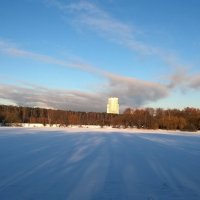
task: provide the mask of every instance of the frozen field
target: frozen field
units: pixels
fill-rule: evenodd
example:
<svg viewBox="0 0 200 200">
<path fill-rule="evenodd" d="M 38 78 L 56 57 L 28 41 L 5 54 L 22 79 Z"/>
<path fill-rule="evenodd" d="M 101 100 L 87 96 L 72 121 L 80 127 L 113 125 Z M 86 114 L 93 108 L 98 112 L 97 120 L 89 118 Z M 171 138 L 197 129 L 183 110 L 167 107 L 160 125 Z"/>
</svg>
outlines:
<svg viewBox="0 0 200 200">
<path fill-rule="evenodd" d="M 200 200 L 200 134 L 172 133 L 147 132 L 122 131 L 115 129 L 110 130 L 92 129 L 79 129 L 15 128 L 0 128 L 0 200 L 184 200 Z"/>
</svg>

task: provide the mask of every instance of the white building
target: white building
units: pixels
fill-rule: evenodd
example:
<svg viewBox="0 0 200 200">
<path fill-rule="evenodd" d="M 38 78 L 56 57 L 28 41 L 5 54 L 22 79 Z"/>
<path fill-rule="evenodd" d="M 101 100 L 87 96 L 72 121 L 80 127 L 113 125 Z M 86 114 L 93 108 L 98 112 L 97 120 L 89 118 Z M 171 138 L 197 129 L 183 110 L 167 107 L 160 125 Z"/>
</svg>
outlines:
<svg viewBox="0 0 200 200">
<path fill-rule="evenodd" d="M 118 98 L 116 97 L 112 97 L 108 99 L 107 109 L 107 113 L 118 114 L 119 114 L 119 107 Z"/>
</svg>

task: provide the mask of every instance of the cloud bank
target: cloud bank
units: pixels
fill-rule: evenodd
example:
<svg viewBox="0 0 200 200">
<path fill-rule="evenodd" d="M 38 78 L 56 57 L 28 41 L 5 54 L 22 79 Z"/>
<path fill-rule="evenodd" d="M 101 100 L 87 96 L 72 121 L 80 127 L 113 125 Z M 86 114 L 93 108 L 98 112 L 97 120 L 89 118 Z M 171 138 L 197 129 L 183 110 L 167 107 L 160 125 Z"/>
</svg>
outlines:
<svg viewBox="0 0 200 200">
<path fill-rule="evenodd" d="M 93 111 L 103 111 L 103 105 L 105 108 L 105 99 L 101 98 L 98 94 L 93 93 L 89 93 L 78 91 L 65 90 L 53 89 L 43 87 L 33 86 L 28 87 L 24 86 L 18 86 L 5 84 L 1 84 L 0 87 L 0 98 L 2 99 L 6 99 L 13 103 L 14 104 L 24 106 L 51 108 L 56 109 L 60 109 L 78 111 L 91 111 L 91 107 Z"/>
<path fill-rule="evenodd" d="M 111 79 L 106 84 L 107 86 L 106 91 L 94 92 L 86 92 L 75 90 L 66 90 L 54 89 L 43 87 L 31 85 L 27 86 L 23 85 L 19 86 L 6 84 L 0 84 L 0 99 L 8 100 L 14 104 L 24 106 L 35 106 L 47 108 L 62 109 L 66 110 L 83 111 L 90 111 L 105 112 L 106 110 L 107 98 L 111 96 L 115 96 L 119 97 L 121 109 L 122 112 L 124 108 L 131 106 L 139 106 L 145 103 L 150 101 L 154 101 L 164 97 L 167 95 L 166 88 L 156 84 L 144 83 L 140 81 L 136 80 L 127 80 L 123 78 L 119 77 L 115 77 Z"/>
<path fill-rule="evenodd" d="M 82 91 L 72 90 L 63 90 L 47 88 L 33 85 L 28 87 L 24 85 L 20 86 L 17 83 L 16 85 L 0 84 L 0 98 L 14 103 L 18 105 L 47 107 L 60 109 L 82 111 L 105 111 L 107 98 L 111 96 L 116 96 L 120 98 L 120 102 L 121 108 L 142 106 L 150 102 L 154 102 L 167 97 L 174 88 L 186 89 L 193 89 L 198 90 L 200 87 L 200 76 L 198 75 L 189 74 L 185 66 L 178 63 L 176 58 L 163 50 L 145 43 L 138 39 L 140 34 L 140 30 L 134 28 L 112 17 L 106 12 L 95 5 L 86 1 L 79 1 L 78 3 L 64 4 L 57 0 L 46 0 L 45 3 L 55 7 L 65 13 L 71 12 L 72 22 L 83 29 L 88 29 L 94 31 L 101 36 L 113 42 L 123 46 L 139 54 L 146 55 L 155 55 L 166 62 L 167 64 L 175 69 L 174 73 L 169 76 L 166 84 L 146 81 L 114 74 L 96 67 L 85 62 L 81 62 L 77 60 L 70 61 L 66 60 L 65 61 L 46 55 L 37 53 L 19 48 L 11 43 L 1 40 L 0 41 L 0 53 L 12 56 L 32 59 L 41 62 L 52 64 L 58 67 L 62 67 L 78 69 L 88 73 L 102 77 L 104 81 L 96 90 L 90 93 Z"/>
<path fill-rule="evenodd" d="M 181 64 L 178 58 L 168 50 L 166 50 L 157 46 L 147 43 L 144 38 L 146 33 L 138 27 L 128 24 L 113 17 L 107 12 L 103 9 L 99 7 L 94 3 L 92 3 L 86 0 L 80 1 L 73 1 L 73 3 L 69 3 L 58 0 L 44 0 L 45 4 L 49 6 L 52 6 L 58 9 L 65 14 L 70 14 L 70 20 L 68 19 L 69 23 L 76 27 L 80 30 L 89 30 L 106 39 L 116 44 L 120 45 L 141 56 L 154 56 L 158 59 L 162 60 L 162 61 L 173 69 L 174 68 L 175 70 L 180 67 L 186 67 L 185 65 Z"/>
<path fill-rule="evenodd" d="M 73 3 L 69 3 L 58 0 L 44 0 L 46 5 L 55 7 L 65 14 L 70 14 L 70 23 L 82 30 L 89 30 L 116 44 L 120 45 L 141 56 L 153 56 L 157 59 L 162 60 L 166 66 L 170 68 L 167 81 L 171 83 L 167 84 L 171 87 L 180 86 L 182 85 L 181 79 L 185 79 L 180 76 L 187 76 L 186 74 L 181 71 L 185 71 L 194 67 L 190 64 L 186 64 L 178 58 L 178 56 L 170 52 L 174 51 L 164 49 L 147 43 L 142 37 L 146 34 L 140 29 L 110 16 L 110 14 L 95 4 L 90 2 L 86 0 L 80 1 L 73 1 Z M 195 83 L 191 83 L 186 86 L 193 87 L 196 83 L 198 86 L 198 81 L 195 81 Z M 180 75 L 176 71 L 181 72 L 181 75 Z"/>
<path fill-rule="evenodd" d="M 80 111 L 105 111 L 107 98 L 113 96 L 119 97 L 122 110 L 127 107 L 135 107 L 142 106 L 150 102 L 154 102 L 167 97 L 175 87 L 198 89 L 200 88 L 200 76 L 189 76 L 186 70 L 176 71 L 170 78 L 170 84 L 166 85 L 159 83 L 146 81 L 114 74 L 83 62 L 76 61 L 72 62 L 63 61 L 52 57 L 21 49 L 11 44 L 4 41 L 0 41 L 0 52 L 9 56 L 22 57 L 47 63 L 54 64 L 58 67 L 75 68 L 89 73 L 95 75 L 102 76 L 105 81 L 94 91 L 90 93 L 82 91 L 72 90 L 63 90 L 47 88 L 39 86 L 31 85 L 27 88 L 27 84 L 20 86 L 18 84 L 14 85 L 10 85 L 2 83 L 0 85 L 0 98 L 18 105 L 31 106 L 37 106 L 51 108 Z"/>
<path fill-rule="evenodd" d="M 158 83 L 153 83 L 117 75 L 106 71 L 101 70 L 97 68 L 86 63 L 81 63 L 73 62 L 69 63 L 65 61 L 53 58 L 49 56 L 39 54 L 29 51 L 18 48 L 12 44 L 1 41 L 0 44 L 0 52 L 7 55 L 11 56 L 28 58 L 34 60 L 42 62 L 54 64 L 61 67 L 68 67 L 77 69 L 101 76 L 107 81 L 97 88 L 97 92 L 93 92 L 89 93 L 81 91 L 63 90 L 55 90 L 48 88 L 31 85 L 27 86 L 7 85 L 2 83 L 0 86 L 0 98 L 8 101 L 18 105 L 31 106 L 37 106 L 80 111 L 105 111 L 106 104 L 107 98 L 111 96 L 115 96 L 120 97 L 120 103 L 123 108 L 131 106 L 139 106 L 143 105 L 148 102 L 155 101 L 165 97 L 168 95 L 168 88 L 165 86 Z"/>
</svg>

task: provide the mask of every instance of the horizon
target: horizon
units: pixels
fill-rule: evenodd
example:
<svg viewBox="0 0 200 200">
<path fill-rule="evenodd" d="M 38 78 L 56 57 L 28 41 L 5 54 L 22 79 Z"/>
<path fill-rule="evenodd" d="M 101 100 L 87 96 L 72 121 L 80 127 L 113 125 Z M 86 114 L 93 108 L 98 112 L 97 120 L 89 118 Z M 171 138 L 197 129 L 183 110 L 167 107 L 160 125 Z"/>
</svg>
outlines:
<svg viewBox="0 0 200 200">
<path fill-rule="evenodd" d="M 35 0 L 23 0 L 17 1 L 3 0 L 0 9 L 1 16 L 0 23 L 1 30 L 0 37 L 0 104 L 29 107 L 34 107 L 85 112 L 105 112 L 108 98 L 114 96 L 119 97 L 120 113 L 127 108 L 143 108 L 182 109 L 190 107 L 199 109 L 200 90 L 200 61 L 199 57 L 200 45 L 200 26 L 198 20 L 200 16 L 200 2 L 196 0 L 189 1 L 162 2 L 158 0 L 149 1 L 145 0 L 138 1 L 124 0 L 113 1 L 97 0 Z"/>
</svg>

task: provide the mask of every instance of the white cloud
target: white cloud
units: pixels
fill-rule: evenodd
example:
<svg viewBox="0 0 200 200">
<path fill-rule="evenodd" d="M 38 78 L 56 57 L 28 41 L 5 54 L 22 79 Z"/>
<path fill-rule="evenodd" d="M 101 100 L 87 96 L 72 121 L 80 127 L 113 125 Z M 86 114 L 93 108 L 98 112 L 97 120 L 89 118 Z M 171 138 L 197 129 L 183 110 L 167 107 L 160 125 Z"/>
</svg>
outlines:
<svg viewBox="0 0 200 200">
<path fill-rule="evenodd" d="M 45 4 L 53 6 L 67 14 L 71 13 L 70 17 L 71 23 L 80 29 L 85 30 L 90 30 L 107 39 L 132 51 L 140 56 L 153 56 L 157 59 L 163 60 L 164 66 L 169 66 L 173 72 L 180 68 L 185 69 L 192 67 L 190 65 L 182 64 L 176 55 L 169 50 L 166 50 L 158 46 L 153 45 L 146 42 L 142 36 L 146 34 L 139 28 L 133 26 L 113 17 L 107 12 L 95 4 L 88 1 L 73 1 L 73 3 L 65 3 L 58 0 L 47 0 Z"/>
<path fill-rule="evenodd" d="M 107 98 L 111 96 L 115 96 L 119 97 L 121 108 L 133 106 L 139 106 L 144 104 L 150 101 L 154 101 L 165 97 L 168 95 L 167 88 L 158 84 L 150 83 L 123 77 L 114 76 L 109 78 L 109 82 L 105 85 L 107 86 L 106 90 L 102 90 L 95 92 L 86 92 L 75 90 L 69 90 L 53 89 L 39 86 L 31 84 L 22 85 L 14 84 L 16 85 L 6 84 L 0 84 L 0 99 L 9 101 L 16 105 L 29 106 L 38 106 L 42 107 L 59 109 L 79 111 L 92 111 L 105 112 L 106 108 Z"/>
<path fill-rule="evenodd" d="M 68 13 L 70 11 L 73 17 L 71 19 L 73 23 L 72 24 L 83 28 L 83 29 L 87 28 L 94 31 L 100 35 L 105 37 L 110 40 L 116 43 L 124 46 L 139 53 L 145 54 L 151 54 L 158 53 L 159 49 L 144 43 L 136 38 L 142 31 L 137 28 L 137 29 L 112 17 L 106 12 L 98 7 L 94 4 L 86 1 L 81 1 L 77 3 L 65 4 L 59 1 L 55 0 L 53 1 L 48 1 L 48 4 L 52 5 L 56 7 L 64 12 Z"/>
<path fill-rule="evenodd" d="M 33 86 L 33 85 L 28 87 L 24 86 L 20 86 L 4 84 L 0 84 L 0 99 L 8 100 L 14 104 L 25 106 L 38 106 L 48 108 L 62 109 L 66 110 L 83 111 L 104 111 L 105 103 L 105 99 L 101 98 L 98 94 L 92 93 L 88 93 L 79 91 L 67 90 L 52 89 L 43 87 Z"/>
<path fill-rule="evenodd" d="M 72 24 L 80 28 L 87 29 L 94 31 L 98 34 L 105 37 L 105 38 L 125 47 L 137 53 L 145 55 L 159 55 L 161 58 L 169 56 L 164 50 L 158 47 L 149 44 L 139 39 L 145 33 L 141 29 L 134 27 L 130 25 L 112 17 L 109 13 L 92 3 L 88 1 L 81 1 L 70 3 L 65 3 L 58 0 L 48 0 L 44 2 L 48 5 L 54 6 L 62 11 L 62 12 L 67 13 L 71 12 L 71 18 Z"/>
<path fill-rule="evenodd" d="M 76 60 L 69 62 L 58 59 L 55 58 L 50 56 L 29 51 L 21 49 L 12 44 L 12 43 L 1 40 L 0 41 L 0 53 L 5 54 L 11 56 L 17 57 L 30 58 L 30 59 L 42 62 L 53 64 L 64 67 L 71 68 L 79 69 L 85 71 L 95 73 L 100 73 L 98 69 L 86 63 L 84 63 L 78 60 Z M 97 71 L 99 72 L 96 72 Z"/>
<path fill-rule="evenodd" d="M 120 99 L 121 105 L 134 107 L 144 105 L 148 103 L 149 102 L 154 102 L 158 100 L 166 97 L 169 95 L 170 91 L 167 87 L 167 86 L 157 83 L 149 82 L 127 77 L 120 76 L 114 75 L 110 75 L 109 80 L 107 84 L 108 89 L 111 96 L 116 96 L 120 97 Z"/>
<path fill-rule="evenodd" d="M 50 56 L 21 49 L 9 42 L 0 40 L 0 52 L 7 55 L 12 56 L 28 58 L 42 62 L 53 64 L 57 66 L 74 68 L 103 77 L 106 82 L 102 83 L 97 90 L 97 92 L 90 93 L 78 91 L 66 90 L 55 90 L 43 87 L 37 87 L 33 85 L 29 85 L 29 87 L 13 85 L 8 85 L 4 84 L 0 85 L 0 98 L 18 104 L 33 106 L 37 106 L 37 105 L 56 108 L 72 110 L 93 111 L 104 111 L 107 98 L 110 96 L 119 96 L 122 107 L 131 106 L 141 106 L 151 102 L 153 102 L 163 98 L 166 98 L 174 87 L 180 87 L 198 89 L 200 88 L 200 81 L 199 76 L 188 75 L 184 65 L 180 64 L 177 61 L 176 57 L 157 47 L 152 46 L 136 38 L 141 31 L 134 28 L 112 17 L 106 12 L 95 5 L 86 1 L 79 1 L 78 3 L 64 4 L 57 0 L 45 0 L 46 4 L 55 6 L 56 7 L 64 12 L 71 12 L 72 17 L 72 21 L 83 28 L 87 28 L 94 31 L 112 41 L 140 54 L 149 55 L 155 55 L 166 62 L 167 64 L 175 69 L 175 73 L 170 75 L 168 79 L 171 82 L 167 85 L 121 76 L 100 69 L 87 63 L 77 60 L 70 61 L 66 60 L 64 61 Z"/>
<path fill-rule="evenodd" d="M 16 104 L 20 104 L 32 106 L 42 105 L 41 106 L 58 108 L 76 110 L 90 111 L 91 109 L 94 111 L 103 111 L 108 97 L 112 96 L 116 96 L 120 98 L 120 102 L 123 108 L 133 106 L 133 107 L 142 106 L 150 102 L 154 102 L 160 99 L 166 98 L 174 87 L 200 89 L 200 76 L 189 75 L 188 71 L 181 69 L 177 71 L 169 77 L 170 83 L 168 86 L 160 83 L 151 82 L 128 77 L 120 76 L 98 68 L 86 63 L 74 60 L 73 62 L 69 62 L 61 60 L 48 56 L 17 48 L 16 46 L 4 41 L 0 41 L 0 52 L 12 56 L 28 58 L 42 62 L 54 64 L 57 66 L 74 68 L 103 77 L 105 82 L 104 82 L 96 89 L 97 93 L 88 93 L 79 91 L 59 90 L 54 91 L 54 90 L 48 88 L 27 84 L 31 88 L 27 88 L 23 86 L 11 86 L 5 85 L 1 86 L 1 98 L 5 100 L 11 101 Z M 96 102 L 94 106 L 92 102 Z"/>
<path fill-rule="evenodd" d="M 195 76 L 195 77 L 190 78 L 190 80 L 188 86 L 194 89 L 199 90 L 200 88 L 200 74 L 196 75 Z"/>
<path fill-rule="evenodd" d="M 168 78 L 171 80 L 169 86 L 169 88 L 173 88 L 178 87 L 182 89 L 182 91 L 187 91 L 188 89 L 192 89 L 196 90 L 200 89 L 200 75 L 199 73 L 195 74 L 191 74 L 189 70 L 179 68 Z"/>
<path fill-rule="evenodd" d="M 138 106 L 146 104 L 144 103 L 155 101 L 159 99 L 164 98 L 168 95 L 169 91 L 168 87 L 162 84 L 144 81 L 133 78 L 130 78 L 114 74 L 83 62 L 76 61 L 69 63 L 69 62 L 50 57 L 45 55 L 34 53 L 33 52 L 20 49 L 5 42 L 1 41 L 0 44 L 0 52 L 12 56 L 16 56 L 28 58 L 57 65 L 57 66 L 68 67 L 79 69 L 85 71 L 94 75 L 102 76 L 106 82 L 99 86 L 97 90 L 98 92 L 88 95 L 88 93 L 77 91 L 68 92 L 69 96 L 64 95 L 64 99 L 66 99 L 74 97 L 71 103 L 68 102 L 71 108 L 72 109 L 76 109 L 75 106 L 76 104 L 77 108 L 82 108 L 79 106 L 85 105 L 85 110 L 89 110 L 88 105 L 92 105 L 90 101 L 92 98 L 92 94 L 96 98 L 97 95 L 99 99 L 105 103 L 106 99 L 110 96 L 116 96 L 120 98 L 121 103 L 124 106 Z M 47 101 L 50 97 L 45 95 L 52 91 L 50 88 L 47 93 L 47 88 L 43 88 L 41 87 L 37 88 L 33 85 L 33 88 L 32 88 L 34 96 L 31 98 L 30 90 L 26 88 L 22 87 L 15 87 L 19 91 L 17 95 L 14 91 L 16 90 L 11 90 L 6 92 L 6 90 L 2 90 L 2 94 L 1 98 L 4 98 L 12 101 L 12 100 L 16 103 L 20 103 L 19 98 L 24 103 L 29 103 L 30 105 L 40 103 L 44 104 L 48 102 L 47 106 L 55 106 L 57 101 L 58 105 L 62 104 L 62 108 L 65 104 L 61 97 L 60 101 L 57 97 L 54 105 L 52 101 L 51 102 Z M 59 98 L 63 94 L 62 90 L 58 90 L 55 94 L 58 94 Z M 21 98 L 25 98 L 27 94 L 31 101 L 22 100 Z M 104 107 L 102 103 L 97 107 L 103 111 Z M 38 97 L 38 91 L 41 97 L 42 98 L 35 98 Z M 9 93 L 8 96 L 3 97 L 3 95 Z M 86 98 L 89 103 L 87 105 Z M 92 108 L 96 111 L 96 107 Z M 28 84 L 31 88 L 32 85 Z M 24 93 L 25 96 L 20 94 Z M 14 96 L 11 95 L 13 92 Z M 98 99 L 93 99 L 96 101 Z"/>
</svg>

